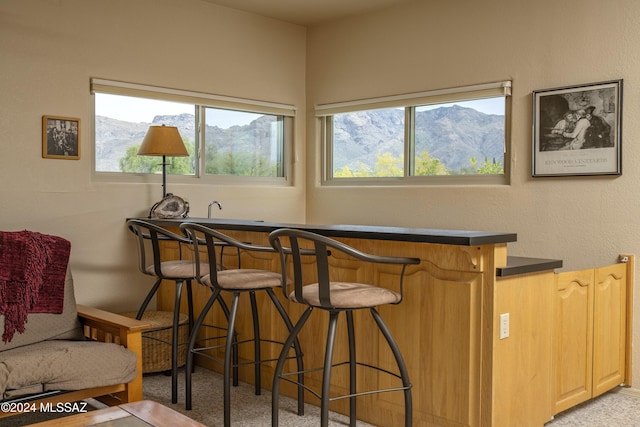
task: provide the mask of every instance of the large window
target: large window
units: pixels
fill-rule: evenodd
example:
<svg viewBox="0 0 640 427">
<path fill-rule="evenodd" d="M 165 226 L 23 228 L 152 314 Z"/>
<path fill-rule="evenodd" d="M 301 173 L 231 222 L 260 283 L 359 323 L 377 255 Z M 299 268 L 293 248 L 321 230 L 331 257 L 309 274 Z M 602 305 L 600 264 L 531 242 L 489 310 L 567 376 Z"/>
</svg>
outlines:
<svg viewBox="0 0 640 427">
<path fill-rule="evenodd" d="M 480 184 L 503 184 L 508 182 L 505 167 L 508 163 L 508 97 L 510 93 L 510 81 L 491 84 L 360 101 L 317 106 L 316 114 L 322 122 L 325 158 L 324 184 L 431 184 Z"/>
<path fill-rule="evenodd" d="M 190 157 L 167 157 L 167 173 L 195 177 L 205 181 L 237 183 L 283 183 L 287 181 L 287 156 L 292 150 L 293 118 L 295 111 L 291 106 L 180 91 L 94 79 L 92 83 L 95 105 L 95 171 L 99 174 L 135 175 L 160 173 L 162 161 L 158 157 L 138 156 L 137 151 L 150 125 L 177 126 Z"/>
</svg>

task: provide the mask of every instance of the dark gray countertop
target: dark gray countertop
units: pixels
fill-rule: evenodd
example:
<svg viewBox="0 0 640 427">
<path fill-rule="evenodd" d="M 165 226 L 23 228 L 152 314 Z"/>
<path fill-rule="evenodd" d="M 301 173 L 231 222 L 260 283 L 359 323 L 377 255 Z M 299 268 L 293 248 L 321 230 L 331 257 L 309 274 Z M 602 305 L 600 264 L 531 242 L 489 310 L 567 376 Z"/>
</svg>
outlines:
<svg viewBox="0 0 640 427">
<path fill-rule="evenodd" d="M 204 225 L 208 225 L 223 230 L 239 230 L 261 232 L 267 233 L 280 228 L 302 229 L 330 237 L 356 238 L 399 241 L 466 246 L 472 246 L 513 242 L 517 241 L 517 234 L 511 233 L 415 228 L 354 225 L 322 225 L 281 223 L 252 220 L 224 219 L 194 218 L 167 219 L 155 218 L 151 219 L 140 218 L 164 227 L 176 227 L 183 222 L 193 222 Z M 562 267 L 562 260 L 507 256 L 507 266 L 496 269 L 496 275 L 502 277 L 548 270 Z"/>
<path fill-rule="evenodd" d="M 560 268 L 564 265 L 562 260 L 551 259 L 531 258 L 527 257 L 507 256 L 507 267 L 500 267 L 496 269 L 496 275 L 500 277 L 512 276 L 513 275 L 530 273 L 540 271 L 551 270 L 556 268 Z"/>
<path fill-rule="evenodd" d="M 180 219 L 166 219 L 155 218 L 146 220 L 162 226 L 177 226 L 182 222 L 193 222 L 213 226 L 220 229 L 268 232 L 281 228 L 302 229 L 330 237 L 338 237 L 401 241 L 469 246 L 514 242 L 518 239 L 515 233 L 433 229 L 358 225 L 328 225 L 294 224 L 258 221 L 229 219 L 188 218 Z"/>
</svg>

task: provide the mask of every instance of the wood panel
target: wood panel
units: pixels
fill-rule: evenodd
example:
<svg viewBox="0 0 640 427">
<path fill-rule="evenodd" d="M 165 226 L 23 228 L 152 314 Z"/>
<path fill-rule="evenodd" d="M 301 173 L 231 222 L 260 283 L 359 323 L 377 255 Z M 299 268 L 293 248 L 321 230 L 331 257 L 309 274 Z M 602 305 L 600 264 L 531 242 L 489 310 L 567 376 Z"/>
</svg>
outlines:
<svg viewBox="0 0 640 427">
<path fill-rule="evenodd" d="M 593 269 L 559 273 L 556 278 L 556 291 L 554 301 L 554 327 L 552 375 L 554 379 L 553 390 L 554 414 L 555 414 L 591 398 L 592 380 L 593 317 Z"/>
<path fill-rule="evenodd" d="M 553 330 L 552 308 L 554 293 L 554 275 L 552 270 L 538 274 L 520 275 L 497 279 L 495 294 L 494 331 L 500 331 L 500 314 L 509 314 L 509 336 L 501 340 L 499 332 L 493 335 L 494 371 L 492 426 L 540 426 L 551 419 L 550 397 L 551 367 L 551 354 Z"/>
<path fill-rule="evenodd" d="M 611 266 L 603 267 L 595 270 L 594 304 L 594 316 L 593 373 L 593 398 L 623 383 L 625 379 L 626 303 L 626 264 L 617 264 Z"/>
<path fill-rule="evenodd" d="M 428 420 L 436 425 L 477 425 L 480 415 L 479 399 L 480 373 L 479 359 L 481 318 L 479 307 L 481 296 L 482 275 L 477 273 L 446 271 L 428 262 L 424 262 L 419 271 L 407 276 L 406 299 L 400 306 L 381 306 L 380 311 L 403 352 L 413 382 L 414 418 L 422 420 Z M 382 409 L 393 409 L 401 414 L 403 410 L 402 394 L 386 394 L 377 396 L 378 404 Z M 386 347 L 378 346 L 379 361 L 385 366 L 392 367 L 393 363 Z M 380 376 L 379 383 L 386 387 L 391 385 L 386 377 Z M 390 421 L 388 425 L 395 425 Z"/>
<path fill-rule="evenodd" d="M 556 293 L 554 299 L 553 383 L 553 414 L 557 413 L 590 399 L 625 383 L 630 386 L 630 332 L 632 315 L 629 300 L 632 293 L 634 256 L 628 255 L 625 262 L 603 267 L 563 273 L 556 275 Z"/>
</svg>

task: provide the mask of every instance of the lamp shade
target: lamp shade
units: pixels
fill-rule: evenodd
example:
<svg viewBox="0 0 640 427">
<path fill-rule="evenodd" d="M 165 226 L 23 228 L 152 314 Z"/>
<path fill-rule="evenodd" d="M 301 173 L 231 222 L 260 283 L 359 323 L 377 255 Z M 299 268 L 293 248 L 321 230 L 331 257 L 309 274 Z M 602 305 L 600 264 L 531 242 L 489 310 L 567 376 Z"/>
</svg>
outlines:
<svg viewBox="0 0 640 427">
<path fill-rule="evenodd" d="M 163 126 L 150 126 L 137 153 L 138 155 L 157 156 L 188 156 L 189 154 L 179 133 L 177 127 L 171 126 Z"/>
</svg>

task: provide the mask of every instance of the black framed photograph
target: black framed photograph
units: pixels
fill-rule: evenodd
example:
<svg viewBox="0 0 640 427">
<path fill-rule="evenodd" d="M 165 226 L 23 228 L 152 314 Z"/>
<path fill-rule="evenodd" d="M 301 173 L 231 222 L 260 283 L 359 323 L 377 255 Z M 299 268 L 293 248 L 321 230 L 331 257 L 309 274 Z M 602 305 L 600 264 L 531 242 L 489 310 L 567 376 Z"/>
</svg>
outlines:
<svg viewBox="0 0 640 427">
<path fill-rule="evenodd" d="M 534 91 L 533 96 L 533 136 L 532 177 L 551 176 L 622 175 L 621 144 L 622 92 L 622 79 L 590 84 Z"/>
<path fill-rule="evenodd" d="M 43 158 L 67 159 L 71 160 L 80 159 L 80 119 L 76 118 L 49 116 L 43 116 L 42 121 L 42 154 Z"/>
</svg>

